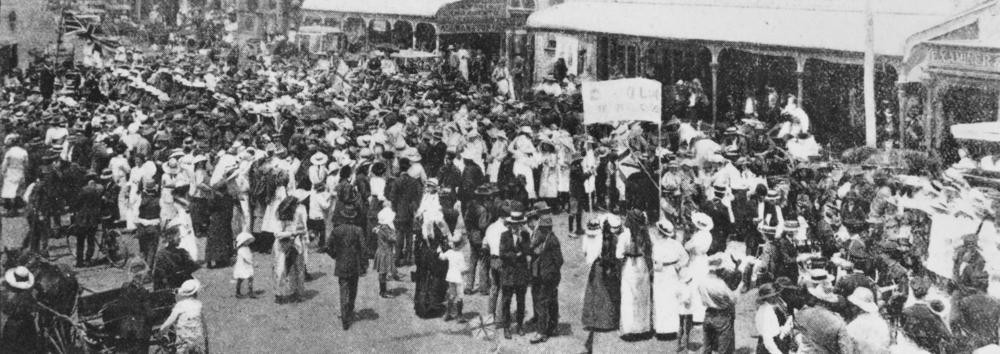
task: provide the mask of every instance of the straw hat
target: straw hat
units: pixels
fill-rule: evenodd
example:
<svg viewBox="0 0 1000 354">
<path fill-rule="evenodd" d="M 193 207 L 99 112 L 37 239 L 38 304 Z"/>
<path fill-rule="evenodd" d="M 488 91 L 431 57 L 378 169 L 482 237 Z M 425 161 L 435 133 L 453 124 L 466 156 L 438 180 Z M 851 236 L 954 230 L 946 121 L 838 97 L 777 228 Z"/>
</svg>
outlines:
<svg viewBox="0 0 1000 354">
<path fill-rule="evenodd" d="M 391 208 L 383 208 L 377 215 L 377 219 L 379 224 L 393 226 L 396 214 Z"/>
<path fill-rule="evenodd" d="M 879 313 L 879 308 L 874 299 L 874 295 L 871 290 L 865 287 L 857 287 L 851 295 L 847 297 L 847 300 L 864 311 L 870 313 Z"/>
<path fill-rule="evenodd" d="M 768 299 L 780 296 L 780 289 L 773 284 L 768 283 L 762 285 L 758 288 L 757 301 L 760 303 Z"/>
<path fill-rule="evenodd" d="M 615 215 L 610 215 L 607 217 L 607 221 L 611 229 L 616 230 L 621 229 L 623 225 L 622 222 L 621 218 Z"/>
<path fill-rule="evenodd" d="M 35 276 L 25 267 L 19 266 L 9 270 L 5 274 L 4 279 L 7 284 L 17 289 L 26 290 L 32 288 L 35 282 Z"/>
<path fill-rule="evenodd" d="M 200 290 L 201 286 L 200 282 L 196 279 L 191 279 L 186 281 L 185 281 L 177 291 L 177 295 L 184 297 L 189 297 L 193 296 Z"/>
<path fill-rule="evenodd" d="M 505 219 L 509 223 L 515 224 L 519 224 L 527 222 L 527 218 L 524 212 L 522 211 L 511 211 L 510 216 Z"/>
<path fill-rule="evenodd" d="M 601 235 L 602 231 L 601 228 L 601 224 L 599 220 L 594 217 L 587 222 L 585 234 L 590 237 L 595 237 Z"/>
<path fill-rule="evenodd" d="M 666 219 L 661 219 L 656 225 L 657 229 L 662 236 L 670 238 L 675 236 L 676 232 L 675 233 L 675 228 L 673 224 L 670 220 Z"/>
<path fill-rule="evenodd" d="M 252 242 L 256 239 L 249 233 L 244 232 L 239 234 L 238 234 L 236 238 L 236 247 L 238 248 L 245 244 Z"/>
<path fill-rule="evenodd" d="M 311 156 L 310 159 L 310 163 L 315 166 L 321 166 L 326 164 L 329 160 L 328 156 L 325 154 L 321 152 L 317 152 Z"/>
<path fill-rule="evenodd" d="M 714 225 L 713 221 L 712 221 L 711 217 L 706 214 L 698 212 L 692 214 L 691 219 L 694 224 L 699 230 L 708 231 L 713 229 Z"/>
</svg>

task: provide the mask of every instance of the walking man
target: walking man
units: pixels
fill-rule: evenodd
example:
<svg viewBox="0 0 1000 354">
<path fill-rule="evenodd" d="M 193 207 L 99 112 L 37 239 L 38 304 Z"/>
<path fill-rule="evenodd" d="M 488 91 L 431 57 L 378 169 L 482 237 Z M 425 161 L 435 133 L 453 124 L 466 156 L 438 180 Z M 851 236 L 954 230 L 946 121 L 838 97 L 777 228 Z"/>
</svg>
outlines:
<svg viewBox="0 0 1000 354">
<path fill-rule="evenodd" d="M 364 275 L 367 265 L 367 255 L 370 254 L 367 244 L 363 241 L 364 233 L 360 226 L 350 223 L 343 223 L 332 229 L 327 251 L 330 256 L 336 261 L 334 275 L 338 277 L 342 327 L 345 331 L 349 329 L 353 319 L 358 283 L 360 276 Z M 357 220 L 358 213 L 356 205 L 348 204 L 339 210 L 343 220 Z"/>
</svg>

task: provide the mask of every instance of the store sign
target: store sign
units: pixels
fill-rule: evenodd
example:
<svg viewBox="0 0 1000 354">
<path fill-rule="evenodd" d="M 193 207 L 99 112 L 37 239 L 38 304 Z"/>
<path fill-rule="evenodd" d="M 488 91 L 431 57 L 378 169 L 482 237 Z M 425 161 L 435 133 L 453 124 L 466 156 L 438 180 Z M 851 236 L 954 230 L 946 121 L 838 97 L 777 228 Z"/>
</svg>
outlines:
<svg viewBox="0 0 1000 354">
<path fill-rule="evenodd" d="M 991 72 L 1000 72 L 1000 52 L 994 52 L 989 49 L 982 48 L 949 47 L 939 46 L 935 46 L 931 52 L 930 66 L 963 69 L 968 69 Z"/>
<path fill-rule="evenodd" d="M 441 31 L 445 33 L 480 33 L 503 32 L 511 27 L 512 19 L 507 10 L 506 0 L 474 0 L 472 1 L 461 1 L 447 5 L 436 14 Z"/>
<path fill-rule="evenodd" d="M 656 123 L 661 123 L 662 91 L 662 84 L 654 80 L 636 78 L 594 82 L 583 82 L 582 91 L 584 114 L 584 124 L 590 124 L 611 123 L 621 121 L 646 121 Z"/>
</svg>

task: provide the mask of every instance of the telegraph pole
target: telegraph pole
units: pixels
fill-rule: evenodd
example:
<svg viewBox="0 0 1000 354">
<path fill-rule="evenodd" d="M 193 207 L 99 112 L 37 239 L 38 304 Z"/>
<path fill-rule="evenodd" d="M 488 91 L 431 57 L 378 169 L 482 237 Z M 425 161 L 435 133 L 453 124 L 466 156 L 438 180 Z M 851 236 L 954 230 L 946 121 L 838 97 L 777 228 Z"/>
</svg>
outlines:
<svg viewBox="0 0 1000 354">
<path fill-rule="evenodd" d="M 874 42 L 875 38 L 874 29 L 874 17 L 872 0 L 865 0 L 865 23 L 866 31 L 864 61 L 863 71 L 864 75 L 863 81 L 864 89 L 865 135 L 866 145 L 870 147 L 877 147 L 876 122 L 875 85 L 875 57 Z"/>
</svg>

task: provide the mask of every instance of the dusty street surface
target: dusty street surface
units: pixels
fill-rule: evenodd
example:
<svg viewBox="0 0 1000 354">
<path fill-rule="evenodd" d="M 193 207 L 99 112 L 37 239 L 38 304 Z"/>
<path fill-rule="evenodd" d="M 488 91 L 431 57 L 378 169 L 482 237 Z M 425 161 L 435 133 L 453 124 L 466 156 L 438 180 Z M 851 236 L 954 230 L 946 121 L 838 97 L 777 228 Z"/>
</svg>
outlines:
<svg viewBox="0 0 1000 354">
<path fill-rule="evenodd" d="M 205 286 L 199 298 L 204 302 L 212 353 L 337 353 L 356 352 L 406 353 L 490 352 L 517 353 L 525 352 L 582 353 L 588 333 L 581 326 L 581 313 L 589 266 L 584 263 L 579 240 L 568 237 L 565 215 L 555 217 L 555 229 L 560 238 L 565 261 L 560 289 L 560 316 L 559 335 L 542 344 L 530 345 L 531 333 L 505 341 L 500 332 L 489 332 L 489 339 L 482 338 L 482 330 L 478 328 L 479 313 L 485 313 L 487 297 L 479 295 L 465 296 L 465 312 L 470 321 L 464 324 L 434 319 L 424 320 L 416 317 L 412 308 L 413 283 L 408 280 L 411 267 L 401 269 L 402 282 L 390 282 L 389 289 L 397 296 L 391 300 L 378 297 L 377 274 L 369 273 L 360 280 L 356 308 L 361 319 L 346 332 L 340 327 L 337 279 L 333 275 L 334 263 L 328 256 L 310 251 L 308 268 L 317 278 L 306 284 L 305 302 L 282 305 L 274 304 L 272 292 L 271 254 L 255 254 L 256 269 L 255 282 L 260 295 L 258 299 L 236 299 L 231 268 L 199 270 L 195 275 Z M 632 352 L 645 353 L 675 352 L 677 342 L 652 339 L 627 343 L 614 331 L 595 334 L 594 351 L 598 353 Z M 741 295 L 735 327 L 737 334 L 737 352 L 752 353 L 756 343 L 753 331 L 754 292 Z M 80 270 L 78 275 L 84 287 L 98 291 L 116 286 L 124 280 L 124 272 L 106 265 Z M 4 218 L 3 243 L 8 247 L 19 245 L 24 233 L 24 219 Z M 57 239 L 50 243 L 52 254 L 61 256 L 58 262 L 72 264 L 73 240 Z M 689 348 L 700 352 L 701 332 L 697 327 L 693 336 L 696 343 Z M 731 243 L 729 252 L 742 253 L 742 244 Z M 531 299 L 529 291 L 526 319 L 531 317 Z"/>
</svg>

